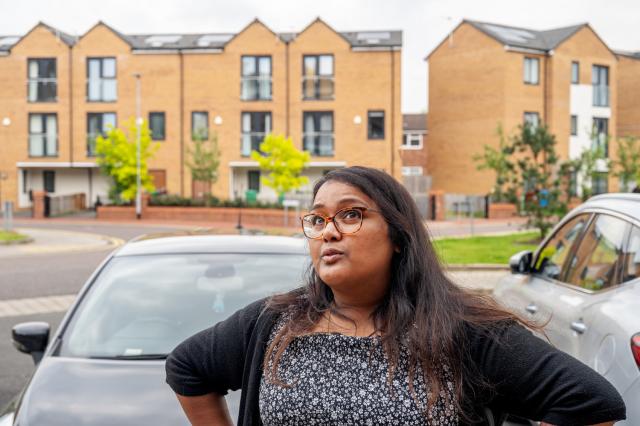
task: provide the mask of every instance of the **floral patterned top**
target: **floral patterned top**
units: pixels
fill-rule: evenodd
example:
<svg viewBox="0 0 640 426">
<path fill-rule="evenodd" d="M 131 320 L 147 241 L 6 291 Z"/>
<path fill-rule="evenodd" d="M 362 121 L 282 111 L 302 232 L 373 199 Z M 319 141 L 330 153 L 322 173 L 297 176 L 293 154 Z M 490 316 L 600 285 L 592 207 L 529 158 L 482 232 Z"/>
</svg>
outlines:
<svg viewBox="0 0 640 426">
<path fill-rule="evenodd" d="M 296 337 L 283 352 L 278 368 L 278 379 L 290 386 L 283 386 L 273 382 L 269 369 L 265 371 L 260 385 L 259 398 L 260 415 L 264 426 L 282 425 L 458 425 L 458 414 L 453 403 L 455 399 L 450 371 L 445 364 L 441 370 L 446 384 L 435 403 L 425 412 L 427 396 L 431 392 L 423 379 L 422 370 L 418 369 L 414 379 L 415 398 L 409 388 L 409 356 L 407 348 L 403 346 L 391 382 L 388 382 L 389 363 L 379 337 L 355 337 L 334 333 L 313 333 Z M 271 333 L 269 345 L 285 322 L 282 318 Z M 269 361 L 269 367 L 273 365 L 273 355 Z"/>
</svg>

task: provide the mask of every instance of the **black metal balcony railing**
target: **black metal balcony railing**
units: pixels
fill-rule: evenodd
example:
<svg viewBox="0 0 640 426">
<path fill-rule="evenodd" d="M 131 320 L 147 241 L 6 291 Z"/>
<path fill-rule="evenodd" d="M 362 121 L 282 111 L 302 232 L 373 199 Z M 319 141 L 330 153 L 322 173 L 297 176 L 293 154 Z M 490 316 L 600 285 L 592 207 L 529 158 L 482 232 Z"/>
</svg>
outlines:
<svg viewBox="0 0 640 426">
<path fill-rule="evenodd" d="M 303 137 L 303 149 L 309 152 L 314 156 L 334 156 L 334 137 L 332 133 L 323 132 L 321 133 L 305 133 Z"/>
<path fill-rule="evenodd" d="M 272 100 L 272 81 L 271 76 L 260 76 L 258 77 L 242 77 L 241 86 L 241 100 Z"/>
<path fill-rule="evenodd" d="M 259 146 L 263 141 L 265 137 L 265 133 L 253 132 L 255 133 L 246 133 L 242 135 L 241 140 L 241 155 L 246 157 L 250 156 L 252 151 L 256 151 L 260 152 Z"/>
<path fill-rule="evenodd" d="M 55 102 L 57 99 L 57 80 L 54 78 L 40 78 L 38 79 L 33 79 L 28 81 L 28 102 Z"/>
<path fill-rule="evenodd" d="M 333 76 L 307 76 L 303 78 L 303 98 L 306 100 L 330 100 L 334 99 L 334 95 L 335 85 Z"/>
</svg>

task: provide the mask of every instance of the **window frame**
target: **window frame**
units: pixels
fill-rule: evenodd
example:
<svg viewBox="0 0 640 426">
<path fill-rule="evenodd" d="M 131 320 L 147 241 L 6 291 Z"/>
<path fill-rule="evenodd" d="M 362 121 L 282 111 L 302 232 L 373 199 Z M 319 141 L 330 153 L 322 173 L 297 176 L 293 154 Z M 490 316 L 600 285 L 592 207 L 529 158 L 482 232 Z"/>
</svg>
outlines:
<svg viewBox="0 0 640 426">
<path fill-rule="evenodd" d="M 406 176 L 424 176 L 424 170 L 423 166 L 402 166 L 401 170 L 401 174 L 403 177 Z M 405 173 L 405 171 L 407 172 L 410 170 L 416 171 L 419 169 L 420 173 Z"/>
<path fill-rule="evenodd" d="M 540 125 L 540 115 L 538 112 L 532 111 L 525 111 L 523 114 L 523 124 L 527 123 L 531 124 L 532 129 L 537 129 Z M 532 122 L 527 119 L 528 116 L 535 116 L 536 118 L 536 122 L 535 124 L 531 123 Z"/>
<path fill-rule="evenodd" d="M 570 117 L 570 136 L 577 136 L 578 134 L 578 116 L 575 114 L 571 114 Z"/>
<path fill-rule="evenodd" d="M 303 54 L 302 59 L 302 100 L 306 101 L 313 100 L 335 100 L 335 58 L 334 54 Z M 320 57 L 331 57 L 332 75 L 320 75 Z M 323 79 L 331 80 L 332 84 L 332 91 L 330 95 L 326 96 L 321 96 L 320 91 L 320 84 Z M 308 77 L 306 74 L 306 68 L 305 64 L 307 58 L 316 58 L 315 73 L 313 77 Z M 314 96 L 310 97 L 306 96 L 305 83 L 309 80 L 313 80 Z"/>
<path fill-rule="evenodd" d="M 406 150 L 418 150 L 423 149 L 424 133 L 418 132 L 403 132 L 403 136 L 401 145 L 401 149 Z M 408 141 L 410 137 L 415 138 L 413 137 L 418 137 L 418 145 L 405 144 L 405 141 Z"/>
<path fill-rule="evenodd" d="M 303 150 L 309 152 L 314 157 L 335 157 L 335 116 L 333 110 L 322 110 L 320 111 L 303 111 L 302 121 Z M 319 139 L 315 140 L 315 138 L 319 138 L 325 136 L 330 136 L 332 144 L 331 154 L 323 154 L 315 153 L 307 149 L 307 137 L 314 137 L 314 147 L 320 147 Z M 315 131 L 311 134 L 305 130 L 306 123 L 306 119 L 310 114 L 313 118 L 314 122 L 314 128 L 319 128 L 320 120 L 323 115 L 330 115 L 331 119 L 331 130 L 329 135 L 327 131 Z"/>
<path fill-rule="evenodd" d="M 592 149 L 597 145 L 604 142 L 604 153 L 606 158 L 610 157 L 609 156 L 609 144 L 607 139 L 609 135 L 609 117 L 597 117 L 593 116 L 592 119 Z M 604 133 L 599 132 L 597 123 L 604 122 L 607 131 Z M 600 135 L 604 135 L 604 141 L 602 142 L 600 139 Z"/>
<path fill-rule="evenodd" d="M 247 173 L 247 189 L 256 191 L 256 193 L 259 193 L 261 187 L 260 182 L 261 174 L 260 170 L 248 170 Z M 256 176 L 257 174 L 257 189 L 253 189 L 251 186 L 251 181 L 252 183 L 251 176 Z"/>
<path fill-rule="evenodd" d="M 34 112 L 28 114 L 27 128 L 28 140 L 28 144 L 27 149 L 29 158 L 55 158 L 59 156 L 59 124 L 57 118 L 57 113 L 44 113 Z M 55 153 L 50 155 L 47 151 L 47 122 L 46 117 L 54 115 L 56 123 L 55 146 Z M 44 154 L 42 155 L 32 155 L 31 150 L 31 135 L 42 135 L 43 150 Z M 31 133 L 31 120 L 32 116 L 41 116 L 42 133 Z"/>
<path fill-rule="evenodd" d="M 209 138 L 209 115 L 208 111 L 192 111 L 191 114 L 191 140 L 194 141 L 196 140 L 196 136 L 195 119 L 196 114 L 200 114 L 204 115 L 206 124 L 205 130 L 205 134 L 203 136 L 203 140 L 208 140 Z"/>
<path fill-rule="evenodd" d="M 151 135 L 151 139 L 154 141 L 166 141 L 167 133 L 166 116 L 166 112 L 162 111 L 150 111 L 148 114 L 148 118 L 149 128 Z M 162 138 L 154 134 L 152 127 L 152 116 L 162 116 Z"/>
<path fill-rule="evenodd" d="M 592 79 L 591 81 L 593 94 L 592 99 L 592 106 L 597 107 L 602 107 L 606 108 L 610 107 L 610 67 L 606 65 L 592 64 Z M 600 72 L 595 72 L 600 69 L 606 70 L 606 81 L 603 85 L 601 81 L 596 84 L 596 77 L 599 81 Z M 602 90 L 603 94 L 598 95 Z"/>
<path fill-rule="evenodd" d="M 86 57 L 86 102 L 97 103 L 113 103 L 118 101 L 118 87 L 117 80 L 118 76 L 117 63 L 117 58 L 114 56 L 99 56 L 95 57 Z M 100 99 L 90 99 L 90 86 L 91 82 L 90 73 L 90 63 L 93 61 L 99 61 L 100 66 L 99 69 L 100 95 Z M 114 99 L 106 100 L 104 98 L 103 81 L 105 80 L 113 80 L 115 83 L 115 95 Z M 114 75 L 111 77 L 104 77 L 104 61 L 111 58 L 114 62 Z"/>
<path fill-rule="evenodd" d="M 571 84 L 580 84 L 580 65 L 579 61 L 572 61 L 571 64 Z M 574 68 L 576 72 L 574 76 Z"/>
<path fill-rule="evenodd" d="M 248 102 L 271 101 L 273 100 L 273 60 L 272 55 L 264 54 L 260 55 L 241 55 L 240 60 L 240 86 L 240 100 Z M 245 97 L 243 89 L 245 81 L 249 81 L 250 80 L 255 80 L 259 84 L 256 92 L 257 96 L 254 98 Z M 259 69 L 259 63 L 261 58 L 269 58 L 269 71 L 268 80 L 261 75 Z M 246 58 L 253 58 L 256 72 L 253 74 L 244 75 L 244 62 Z M 268 98 L 261 97 L 261 86 L 266 81 L 269 85 L 269 94 Z"/>
<path fill-rule="evenodd" d="M 42 179 L 43 177 L 43 190 L 48 193 L 55 193 L 55 176 L 56 174 L 54 170 L 43 170 Z M 51 185 L 51 189 L 50 191 L 47 187 L 47 181 L 48 181 L 47 177 L 48 175 L 51 179 L 50 181 Z"/>
<path fill-rule="evenodd" d="M 540 85 L 540 58 L 536 57 L 524 56 L 523 65 L 523 80 L 524 84 L 531 85 Z M 527 65 L 529 62 L 533 62 L 536 64 L 535 71 L 535 81 L 533 81 L 532 74 L 528 76 L 529 70 Z"/>
<path fill-rule="evenodd" d="M 242 157 L 249 157 L 254 150 L 253 147 L 253 138 L 262 135 L 262 140 L 273 131 L 273 115 L 271 111 L 242 111 L 240 119 L 240 143 L 240 153 Z M 259 113 L 262 116 L 264 121 L 264 132 L 259 132 L 253 131 L 254 116 L 258 116 Z M 250 118 L 250 131 L 245 133 L 244 126 L 244 118 L 247 114 Z M 245 142 L 245 137 L 249 136 L 249 147 L 250 149 L 247 154 L 244 148 Z M 259 148 L 259 144 L 255 151 L 262 153 Z M 267 116 L 269 119 L 267 122 Z M 266 126 L 268 122 L 269 126 Z"/>
<path fill-rule="evenodd" d="M 386 137 L 386 114 L 385 110 L 367 110 L 367 140 L 384 140 Z M 375 136 L 372 131 L 372 119 L 372 114 L 382 114 L 382 136 Z M 379 117 L 373 117 L 374 118 L 381 118 Z"/>
<path fill-rule="evenodd" d="M 101 136 L 105 137 L 107 131 L 104 126 L 104 115 L 109 114 L 114 115 L 114 128 L 117 127 L 117 113 L 109 111 L 107 112 L 87 112 L 86 119 L 87 140 L 86 153 L 87 157 L 95 157 L 96 153 L 91 150 L 91 143 L 90 120 L 91 117 L 99 117 L 99 128 L 102 129 L 100 133 Z M 93 135 L 93 142 L 95 146 L 95 138 L 97 138 L 98 134 Z"/>
<path fill-rule="evenodd" d="M 27 103 L 54 103 L 58 102 L 57 81 L 57 57 L 31 57 L 27 59 Z M 44 61 L 52 61 L 55 77 L 31 77 L 30 74 L 31 63 L 33 62 L 38 63 L 38 75 L 40 70 L 40 63 Z M 40 83 L 53 83 L 54 87 L 54 92 L 53 99 L 45 100 L 40 100 L 38 96 L 39 92 L 38 88 Z M 30 100 L 30 85 L 36 83 L 36 100 Z"/>
</svg>

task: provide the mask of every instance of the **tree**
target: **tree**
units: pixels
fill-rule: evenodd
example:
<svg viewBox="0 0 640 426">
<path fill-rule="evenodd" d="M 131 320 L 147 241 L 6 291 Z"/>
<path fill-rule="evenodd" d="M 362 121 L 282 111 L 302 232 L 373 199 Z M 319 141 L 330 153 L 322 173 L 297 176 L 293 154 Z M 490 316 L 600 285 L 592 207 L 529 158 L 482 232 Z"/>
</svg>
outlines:
<svg viewBox="0 0 640 426">
<path fill-rule="evenodd" d="M 137 133 L 135 120 L 131 118 L 125 122 L 126 132 L 119 128 L 112 128 L 108 130 L 106 137 L 98 136 L 96 142 L 97 163 L 103 174 L 112 178 L 112 185 L 109 192 L 109 199 L 115 203 L 132 201 L 135 197 L 137 188 L 136 179 L 137 174 L 136 159 L 137 147 L 136 143 Z M 158 143 L 152 143 L 149 129 L 145 121 L 140 125 L 140 172 L 142 188 L 148 192 L 155 191 L 152 179 L 148 172 L 147 161 L 151 159 L 159 147 Z"/>
<path fill-rule="evenodd" d="M 609 162 L 607 158 L 603 147 L 597 144 L 590 148 L 585 148 L 582 152 L 577 160 L 577 170 L 582 180 L 581 183 L 581 197 L 582 201 L 585 201 L 593 195 L 593 183 L 595 179 L 599 174 L 603 173 L 598 170 L 598 164 L 603 161 L 607 170 L 609 167 Z"/>
<path fill-rule="evenodd" d="M 218 137 L 214 132 L 209 140 L 204 132 L 200 132 L 194 136 L 193 147 L 187 149 L 187 154 L 190 158 L 187 159 L 186 163 L 189 168 L 191 173 L 191 177 L 194 182 L 198 181 L 204 183 L 206 188 L 205 197 L 205 202 L 208 206 L 211 200 L 211 186 L 218 180 L 218 170 L 220 162 L 220 152 L 218 146 Z"/>
<path fill-rule="evenodd" d="M 473 156 L 473 160 L 478 163 L 477 170 L 490 170 L 494 171 L 496 178 L 495 184 L 492 190 L 492 201 L 499 202 L 508 202 L 517 203 L 516 184 L 517 180 L 514 173 L 515 167 L 510 158 L 514 150 L 513 146 L 509 144 L 502 127 L 499 123 L 496 132 L 499 138 L 499 147 L 496 149 L 488 145 L 484 145 L 484 152 Z"/>
<path fill-rule="evenodd" d="M 566 204 L 560 199 L 560 176 L 557 172 L 558 157 L 555 151 L 556 140 L 554 135 L 549 132 L 546 124 L 535 126 L 528 123 L 519 126 L 519 132 L 512 139 L 513 148 L 519 155 L 516 163 L 519 173 L 524 194 L 524 211 L 528 218 L 528 224 L 538 229 L 540 233 L 542 239 L 555 223 L 557 218 L 566 212 Z"/>
<path fill-rule="evenodd" d="M 619 178 L 622 185 L 623 192 L 631 191 L 630 184 L 634 183 L 636 187 L 640 186 L 640 147 L 638 144 L 638 138 L 628 136 L 617 140 L 617 159 L 613 161 L 613 168 L 617 170 L 612 174 Z"/>
<path fill-rule="evenodd" d="M 286 138 L 282 135 L 278 135 L 268 134 L 260 145 L 260 152 L 256 151 L 252 151 L 251 158 L 258 162 L 261 170 L 269 175 L 261 178 L 261 182 L 265 185 L 275 190 L 281 202 L 286 193 L 308 183 L 308 178 L 300 175 L 310 159 L 310 154 L 305 151 L 299 151 L 293 144 L 291 138 Z"/>
</svg>

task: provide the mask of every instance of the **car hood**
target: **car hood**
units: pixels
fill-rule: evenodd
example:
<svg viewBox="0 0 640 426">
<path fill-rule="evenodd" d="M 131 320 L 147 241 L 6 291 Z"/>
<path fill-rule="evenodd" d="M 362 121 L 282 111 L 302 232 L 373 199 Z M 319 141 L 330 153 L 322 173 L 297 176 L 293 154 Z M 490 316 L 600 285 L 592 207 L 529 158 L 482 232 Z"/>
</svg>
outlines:
<svg viewBox="0 0 640 426">
<path fill-rule="evenodd" d="M 40 425 L 44 424 L 52 426 L 84 425 L 88 426 L 109 425 L 189 425 L 188 421 L 182 411 L 175 395 L 165 382 L 164 361 L 132 361 L 45 357 L 41 362 L 17 408 L 16 423 L 21 426 Z"/>
</svg>

